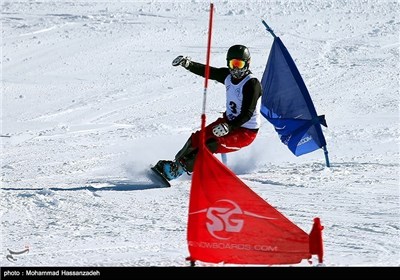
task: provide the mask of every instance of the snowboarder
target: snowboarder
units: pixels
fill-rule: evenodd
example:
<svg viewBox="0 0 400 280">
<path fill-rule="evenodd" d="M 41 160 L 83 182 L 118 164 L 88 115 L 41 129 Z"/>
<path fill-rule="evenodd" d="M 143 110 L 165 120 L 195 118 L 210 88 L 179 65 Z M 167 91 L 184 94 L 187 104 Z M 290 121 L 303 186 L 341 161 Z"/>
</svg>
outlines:
<svg viewBox="0 0 400 280">
<path fill-rule="evenodd" d="M 206 127 L 205 136 L 205 143 L 210 152 L 215 153 L 227 153 L 237 151 L 242 148 L 251 144 L 256 137 L 261 121 L 261 116 L 260 111 L 262 90 L 260 82 L 252 73 L 249 69 L 250 61 L 250 53 L 248 47 L 241 45 L 234 45 L 229 48 L 226 58 L 228 67 L 224 67 L 220 68 L 210 67 L 209 78 L 224 84 L 226 88 L 226 110 L 221 117 Z M 174 160 L 161 160 L 153 167 L 169 181 L 177 178 L 185 172 L 189 174 L 193 171 L 194 164 L 200 141 L 200 131 L 196 131 L 189 138 L 183 147 L 176 155 Z M 182 66 L 191 72 L 200 76 L 205 76 L 205 65 L 197 62 L 191 61 L 189 57 L 179 56 L 172 61 L 173 66 Z"/>
</svg>

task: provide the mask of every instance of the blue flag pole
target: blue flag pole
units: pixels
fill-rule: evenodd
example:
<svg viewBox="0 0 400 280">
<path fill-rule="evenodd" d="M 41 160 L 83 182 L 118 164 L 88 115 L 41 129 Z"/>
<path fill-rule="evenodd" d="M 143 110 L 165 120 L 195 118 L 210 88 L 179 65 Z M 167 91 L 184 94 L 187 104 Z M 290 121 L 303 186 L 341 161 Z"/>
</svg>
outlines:
<svg viewBox="0 0 400 280">
<path fill-rule="evenodd" d="M 330 167 L 330 164 L 328 156 L 328 151 L 326 147 L 327 146 L 323 146 L 324 153 L 325 157 L 326 165 L 328 167 Z"/>
<path fill-rule="evenodd" d="M 273 31 L 263 19 L 262 22 L 266 28 L 267 31 L 271 33 L 271 34 L 275 39 L 277 37 Z"/>
</svg>

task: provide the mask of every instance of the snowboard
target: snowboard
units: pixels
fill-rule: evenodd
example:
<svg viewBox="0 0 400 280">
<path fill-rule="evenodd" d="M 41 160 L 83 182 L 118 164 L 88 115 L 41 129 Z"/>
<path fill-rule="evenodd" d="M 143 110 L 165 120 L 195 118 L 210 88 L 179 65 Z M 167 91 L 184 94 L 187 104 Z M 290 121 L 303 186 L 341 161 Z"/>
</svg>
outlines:
<svg viewBox="0 0 400 280">
<path fill-rule="evenodd" d="M 165 187 L 171 187 L 170 183 L 165 176 L 158 171 L 154 166 L 151 166 L 151 173 L 150 178 L 154 183 L 158 183 L 163 185 Z"/>
</svg>

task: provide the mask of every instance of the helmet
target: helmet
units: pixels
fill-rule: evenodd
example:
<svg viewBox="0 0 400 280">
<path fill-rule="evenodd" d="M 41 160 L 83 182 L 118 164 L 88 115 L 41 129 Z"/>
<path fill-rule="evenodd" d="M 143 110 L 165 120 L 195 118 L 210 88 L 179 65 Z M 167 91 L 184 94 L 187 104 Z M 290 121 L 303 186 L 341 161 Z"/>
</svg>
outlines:
<svg viewBox="0 0 400 280">
<path fill-rule="evenodd" d="M 250 59 L 250 53 L 247 47 L 243 45 L 235 45 L 230 47 L 227 53 L 227 60 L 236 59 L 240 59 L 245 61 L 249 61 Z"/>
<path fill-rule="evenodd" d="M 249 68 L 250 58 L 251 58 L 250 53 L 247 47 L 243 45 L 234 45 L 229 48 L 229 49 L 227 53 L 227 64 L 229 68 L 231 74 L 234 78 L 239 79 L 243 77 L 247 73 Z M 235 68 L 231 69 L 229 66 L 229 61 L 233 59 L 239 59 L 245 61 L 245 65 L 243 68 L 239 69 L 240 68 Z"/>
</svg>

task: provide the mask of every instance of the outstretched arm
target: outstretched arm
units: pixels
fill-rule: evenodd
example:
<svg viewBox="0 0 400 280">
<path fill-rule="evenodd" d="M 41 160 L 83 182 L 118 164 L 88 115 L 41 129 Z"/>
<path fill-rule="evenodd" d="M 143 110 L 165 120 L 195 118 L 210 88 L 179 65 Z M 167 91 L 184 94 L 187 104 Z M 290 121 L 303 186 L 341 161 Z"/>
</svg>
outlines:
<svg viewBox="0 0 400 280">
<path fill-rule="evenodd" d="M 223 68 L 219 68 L 211 67 L 210 65 L 210 69 L 209 78 L 212 80 L 214 80 L 224 84 L 224 82 L 226 78 L 230 73 L 229 74 L 229 69 L 225 67 Z M 200 76 L 205 77 L 205 65 L 197 62 L 190 62 L 188 67 L 186 69 L 195 74 Z"/>
<path fill-rule="evenodd" d="M 179 56 L 173 60 L 172 65 L 175 66 L 181 65 L 182 66 L 191 72 L 195 74 L 200 76 L 205 77 L 205 65 L 200 63 L 191 61 L 188 57 Z M 211 80 L 215 80 L 221 83 L 224 83 L 225 79 L 230 73 L 229 74 L 229 69 L 225 67 L 224 68 L 220 68 L 210 67 L 210 73 L 209 77 Z"/>
</svg>

